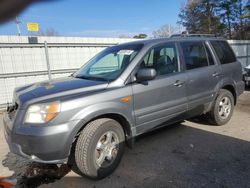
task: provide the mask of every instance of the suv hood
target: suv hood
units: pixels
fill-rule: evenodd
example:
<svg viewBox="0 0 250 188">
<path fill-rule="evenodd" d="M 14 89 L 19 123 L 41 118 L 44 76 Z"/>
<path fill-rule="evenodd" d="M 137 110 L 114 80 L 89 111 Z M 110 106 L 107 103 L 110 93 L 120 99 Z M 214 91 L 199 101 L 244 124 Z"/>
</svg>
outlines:
<svg viewBox="0 0 250 188">
<path fill-rule="evenodd" d="M 70 95 L 79 94 L 83 94 L 91 92 L 98 90 L 106 89 L 108 85 L 108 82 L 102 81 L 88 80 L 71 77 L 64 77 L 66 78 L 54 79 L 49 82 L 50 81 L 41 82 L 21 87 L 16 89 L 14 93 L 14 100 L 18 100 L 19 104 L 23 104 L 30 100 L 45 100 L 53 98 L 62 97 Z"/>
</svg>

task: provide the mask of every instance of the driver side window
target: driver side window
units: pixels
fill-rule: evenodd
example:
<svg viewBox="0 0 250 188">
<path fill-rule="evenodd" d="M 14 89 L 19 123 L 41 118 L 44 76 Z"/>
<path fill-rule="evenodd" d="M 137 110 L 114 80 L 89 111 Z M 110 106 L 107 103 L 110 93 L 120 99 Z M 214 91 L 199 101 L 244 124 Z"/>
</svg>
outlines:
<svg viewBox="0 0 250 188">
<path fill-rule="evenodd" d="M 166 75 L 172 73 L 178 72 L 178 64 L 176 47 L 174 43 L 170 43 L 157 47 L 153 48 L 145 57 L 141 65 L 141 68 L 153 68 L 157 71 L 157 75 Z"/>
</svg>

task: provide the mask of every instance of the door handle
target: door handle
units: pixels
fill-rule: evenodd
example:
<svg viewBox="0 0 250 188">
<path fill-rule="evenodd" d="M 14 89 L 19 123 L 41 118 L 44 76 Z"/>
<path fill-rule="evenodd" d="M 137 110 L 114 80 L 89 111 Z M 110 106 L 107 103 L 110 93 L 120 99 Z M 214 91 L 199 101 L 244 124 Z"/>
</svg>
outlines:
<svg viewBox="0 0 250 188">
<path fill-rule="evenodd" d="M 177 80 L 173 85 L 177 87 L 180 87 L 184 85 L 186 83 L 183 81 Z"/>
<path fill-rule="evenodd" d="M 214 77 L 218 77 L 223 75 L 217 72 L 216 72 L 211 75 Z"/>
<path fill-rule="evenodd" d="M 220 74 L 216 72 L 211 75 L 214 77 L 218 77 L 219 75 Z"/>
</svg>

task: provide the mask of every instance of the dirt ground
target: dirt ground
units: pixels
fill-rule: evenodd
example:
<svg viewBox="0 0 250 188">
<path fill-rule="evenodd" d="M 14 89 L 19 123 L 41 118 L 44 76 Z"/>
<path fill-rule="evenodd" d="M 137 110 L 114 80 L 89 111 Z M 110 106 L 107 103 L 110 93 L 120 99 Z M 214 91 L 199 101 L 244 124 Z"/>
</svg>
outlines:
<svg viewBox="0 0 250 188">
<path fill-rule="evenodd" d="M 102 180 L 96 181 L 80 177 L 71 171 L 67 166 L 63 165 L 59 167 L 55 165 L 47 165 L 30 162 L 15 155 L 8 152 L 8 148 L 4 140 L 2 120 L 0 118 L 0 158 L 2 165 L 0 163 L 0 176 L 11 176 L 16 179 L 18 183 L 17 187 L 74 187 L 91 187 L 95 188 L 116 187 L 149 187 L 147 188 L 158 187 L 222 187 L 243 188 L 250 187 L 250 91 L 246 91 L 240 98 L 231 121 L 227 125 L 219 127 L 209 125 L 205 122 L 194 120 L 190 121 L 186 121 L 180 124 L 167 127 L 139 137 L 133 149 L 126 149 L 125 154 L 119 167 L 112 175 Z"/>
</svg>

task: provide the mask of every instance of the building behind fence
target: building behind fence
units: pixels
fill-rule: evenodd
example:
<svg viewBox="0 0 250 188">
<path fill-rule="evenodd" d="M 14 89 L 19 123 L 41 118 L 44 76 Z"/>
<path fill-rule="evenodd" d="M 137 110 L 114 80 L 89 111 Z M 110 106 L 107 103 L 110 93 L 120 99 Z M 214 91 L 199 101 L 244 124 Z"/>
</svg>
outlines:
<svg viewBox="0 0 250 188">
<path fill-rule="evenodd" d="M 96 54 L 105 48 L 117 44 L 131 41 L 135 39 L 105 38 L 90 38 L 68 37 L 38 37 L 36 42 L 27 37 L 9 36 L 0 36 L 0 88 L 1 86 L 0 95 L 0 108 L 6 107 L 6 102 L 11 102 L 14 88 L 24 85 L 48 79 L 48 66 L 50 70 L 52 78 L 67 76 L 79 68 Z M 243 66 L 250 64 L 250 41 L 229 41 L 229 42 Z M 49 61 L 46 61 L 46 55 L 49 55 Z M 46 48 L 45 41 L 47 41 L 47 51 Z"/>
</svg>

